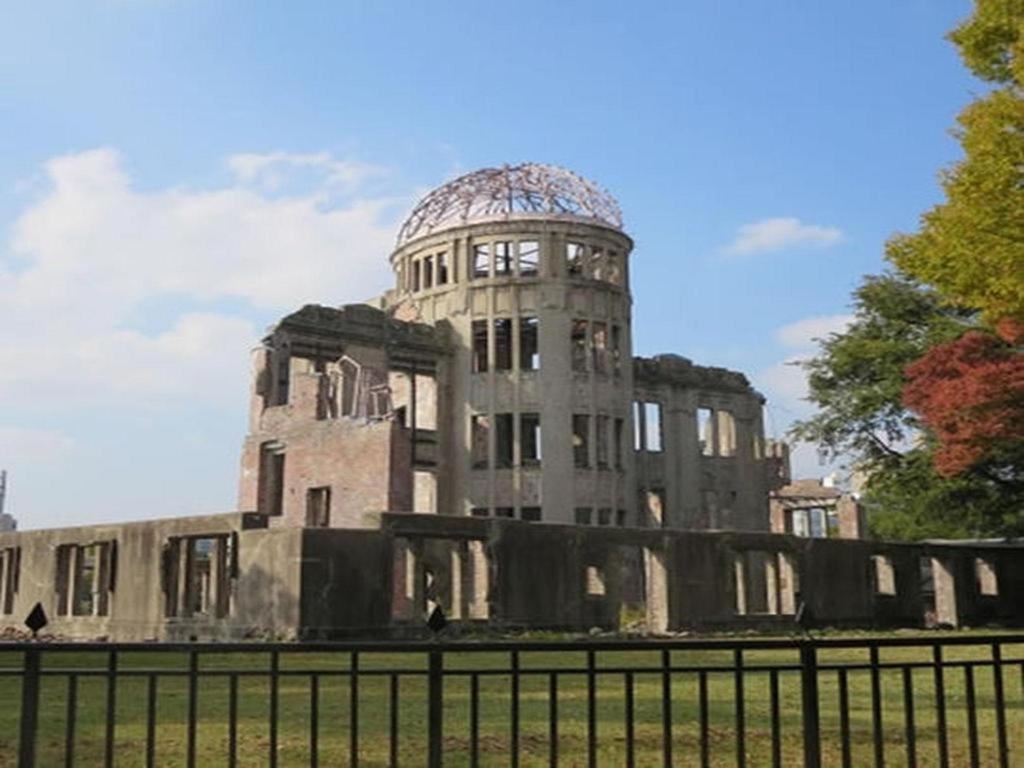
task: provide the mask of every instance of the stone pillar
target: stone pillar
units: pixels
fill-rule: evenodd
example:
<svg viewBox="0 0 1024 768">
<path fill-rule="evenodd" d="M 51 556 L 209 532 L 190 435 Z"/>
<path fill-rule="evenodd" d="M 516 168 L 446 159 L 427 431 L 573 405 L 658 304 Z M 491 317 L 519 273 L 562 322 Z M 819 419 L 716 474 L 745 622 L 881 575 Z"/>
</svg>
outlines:
<svg viewBox="0 0 1024 768">
<path fill-rule="evenodd" d="M 468 561 L 472 588 L 468 603 L 470 619 L 487 620 L 490 616 L 488 597 L 489 587 L 489 564 L 485 549 L 485 542 L 481 540 L 472 540 L 467 543 Z"/>
<path fill-rule="evenodd" d="M 645 569 L 646 593 L 645 605 L 646 609 L 646 621 L 648 632 L 656 634 L 666 634 L 669 627 L 669 597 L 668 578 L 664 552 L 644 547 L 643 552 Z"/>
</svg>

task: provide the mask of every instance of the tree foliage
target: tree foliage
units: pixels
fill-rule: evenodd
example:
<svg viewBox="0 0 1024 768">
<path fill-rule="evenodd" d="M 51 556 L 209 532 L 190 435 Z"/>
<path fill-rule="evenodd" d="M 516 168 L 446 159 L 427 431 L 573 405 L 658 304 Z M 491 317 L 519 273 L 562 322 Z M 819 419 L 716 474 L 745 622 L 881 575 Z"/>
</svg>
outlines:
<svg viewBox="0 0 1024 768">
<path fill-rule="evenodd" d="M 867 277 L 854 295 L 854 320 L 845 331 L 820 340 L 820 354 L 803 364 L 808 373 L 810 401 L 818 407 L 814 416 L 793 426 L 792 437 L 817 444 L 829 459 L 844 458 L 863 480 L 869 525 L 874 535 L 904 540 L 1024 534 L 1024 488 L 1006 468 L 1023 464 L 1009 461 L 1012 452 L 990 452 L 954 477 L 938 474 L 933 461 L 941 446 L 926 421 L 908 407 L 903 394 L 913 381 L 906 375 L 938 348 L 960 349 L 958 339 L 976 334 L 976 314 L 944 303 L 938 293 L 899 273 Z"/>
<path fill-rule="evenodd" d="M 954 341 L 936 346 L 906 369 L 907 381 L 903 394 L 904 403 L 920 415 L 924 424 L 939 441 L 934 457 L 936 471 L 947 478 L 987 463 L 995 479 L 1024 485 L 1024 376 L 1024 356 L 994 335 L 980 331 L 970 331 Z"/>
<path fill-rule="evenodd" d="M 808 375 L 810 399 L 818 408 L 816 415 L 794 426 L 793 437 L 817 444 L 826 458 L 851 457 L 864 472 L 898 463 L 902 445 L 912 437 L 919 424 L 902 402 L 905 369 L 936 345 L 956 338 L 969 326 L 971 314 L 945 305 L 937 293 L 898 273 L 879 276 L 867 276 L 854 295 L 854 320 L 845 332 L 820 340 L 820 355 L 802 364 Z"/>
<path fill-rule="evenodd" d="M 948 300 L 979 309 L 992 324 L 1004 316 L 1024 320 L 1024 0 L 978 0 L 975 13 L 951 34 L 966 63 L 978 76 L 995 85 L 994 89 L 968 106 L 959 116 L 957 133 L 964 150 L 964 159 L 941 175 L 946 200 L 923 215 L 919 232 L 894 236 L 887 247 L 888 259 L 910 275 L 938 289 Z"/>
</svg>

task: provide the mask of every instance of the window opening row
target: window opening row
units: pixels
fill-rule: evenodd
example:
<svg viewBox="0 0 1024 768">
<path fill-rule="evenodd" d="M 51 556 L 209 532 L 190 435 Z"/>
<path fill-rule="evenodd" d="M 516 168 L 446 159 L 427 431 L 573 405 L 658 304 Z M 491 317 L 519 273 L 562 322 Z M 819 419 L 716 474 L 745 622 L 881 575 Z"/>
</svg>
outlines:
<svg viewBox="0 0 1024 768">
<path fill-rule="evenodd" d="M 595 246 L 590 246 L 577 242 L 567 242 L 565 249 L 566 274 L 571 277 L 585 278 L 607 282 L 621 286 L 624 281 L 623 261 L 620 252 Z"/>
<path fill-rule="evenodd" d="M 610 526 L 614 523 L 617 527 L 625 527 L 627 519 L 627 511 L 622 509 L 613 510 L 609 507 L 594 508 L 590 507 L 576 507 L 574 511 L 574 522 L 578 525 L 587 525 Z"/>
<path fill-rule="evenodd" d="M 491 370 L 499 371 L 522 370 L 538 370 L 540 365 L 539 344 L 539 325 L 537 317 L 521 317 L 517 318 L 498 318 L 491 320 L 478 320 L 472 322 L 472 371 L 477 374 Z M 518 345 L 518 366 L 514 366 L 516 347 Z M 514 344 L 514 334 L 518 334 L 518 344 Z"/>
<path fill-rule="evenodd" d="M 471 440 L 472 467 L 477 468 L 508 468 L 517 464 L 515 451 L 517 444 L 519 449 L 518 466 L 538 466 L 541 461 L 541 430 L 540 415 L 536 413 L 518 413 L 518 442 L 516 434 L 516 415 L 511 413 L 498 413 L 493 415 L 477 414 L 472 417 Z M 492 431 L 494 435 L 494 454 L 492 460 L 490 451 Z"/>
<path fill-rule="evenodd" d="M 436 253 L 409 260 L 407 264 L 404 287 L 409 291 L 416 292 L 455 282 L 455 273 L 450 267 L 449 255 L 445 250 Z"/>
<path fill-rule="evenodd" d="M 616 469 L 623 469 L 623 445 L 624 422 L 623 418 L 613 418 L 607 415 L 574 414 L 572 420 L 574 464 L 577 468 L 588 469 L 595 465 L 599 469 L 606 469 L 612 466 Z"/>
<path fill-rule="evenodd" d="M 571 357 L 573 370 L 579 372 L 591 371 L 596 373 L 605 374 L 611 372 L 616 376 L 621 375 L 622 335 L 620 326 L 600 321 L 592 321 L 577 319 L 572 322 L 571 333 Z"/>
<path fill-rule="evenodd" d="M 517 241 L 496 241 L 473 244 L 471 272 L 472 279 L 482 279 L 490 277 L 506 277 L 510 276 L 527 277 L 536 277 L 539 273 L 539 242 L 535 240 L 521 240 Z"/>
</svg>

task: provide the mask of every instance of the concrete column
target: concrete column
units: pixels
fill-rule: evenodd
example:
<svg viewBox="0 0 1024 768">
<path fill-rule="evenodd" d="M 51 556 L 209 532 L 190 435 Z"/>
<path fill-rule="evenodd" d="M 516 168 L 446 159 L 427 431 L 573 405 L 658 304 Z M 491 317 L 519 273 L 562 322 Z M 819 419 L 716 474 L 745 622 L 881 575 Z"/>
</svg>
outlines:
<svg viewBox="0 0 1024 768">
<path fill-rule="evenodd" d="M 463 569 L 462 565 L 463 561 L 461 543 L 456 543 L 451 546 L 449 554 L 449 598 L 448 615 L 450 619 L 456 620 L 463 618 L 462 573 Z"/>
<path fill-rule="evenodd" d="M 467 545 L 469 566 L 471 578 L 472 590 L 469 600 L 469 619 L 490 619 L 488 596 L 489 588 L 489 564 L 485 549 L 485 542 L 480 540 L 471 540 Z"/>
<path fill-rule="evenodd" d="M 734 557 L 735 604 L 735 612 L 739 615 L 747 615 L 747 594 L 746 596 L 745 560 L 744 556 L 741 552 Z"/>
<path fill-rule="evenodd" d="M 665 634 L 669 627 L 669 595 L 668 578 L 664 552 L 644 547 L 643 551 L 645 571 L 646 591 L 645 601 L 647 630 L 655 634 Z"/>
<path fill-rule="evenodd" d="M 955 627 L 959 626 L 956 598 L 956 591 L 955 578 L 949 561 L 932 558 L 932 569 L 935 593 L 936 621 L 942 624 L 947 624 Z"/>
<path fill-rule="evenodd" d="M 795 567 L 792 555 L 781 551 L 778 555 L 779 563 L 779 609 L 781 614 L 791 615 L 796 613 L 795 587 Z"/>
</svg>

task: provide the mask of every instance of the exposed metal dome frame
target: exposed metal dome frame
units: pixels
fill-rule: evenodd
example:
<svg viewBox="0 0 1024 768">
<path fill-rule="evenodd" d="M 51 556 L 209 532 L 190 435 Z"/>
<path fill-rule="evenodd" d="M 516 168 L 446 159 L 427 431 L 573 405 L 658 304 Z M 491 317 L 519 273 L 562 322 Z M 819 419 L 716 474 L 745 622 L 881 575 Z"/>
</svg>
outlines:
<svg viewBox="0 0 1024 768">
<path fill-rule="evenodd" d="M 573 171 L 549 164 L 524 163 L 517 165 L 482 169 L 462 176 L 431 191 L 417 204 L 400 229 L 397 240 L 398 246 L 433 232 L 474 221 L 521 217 L 579 218 L 617 229 L 622 227 L 621 211 L 617 202 L 609 193 Z"/>
</svg>

